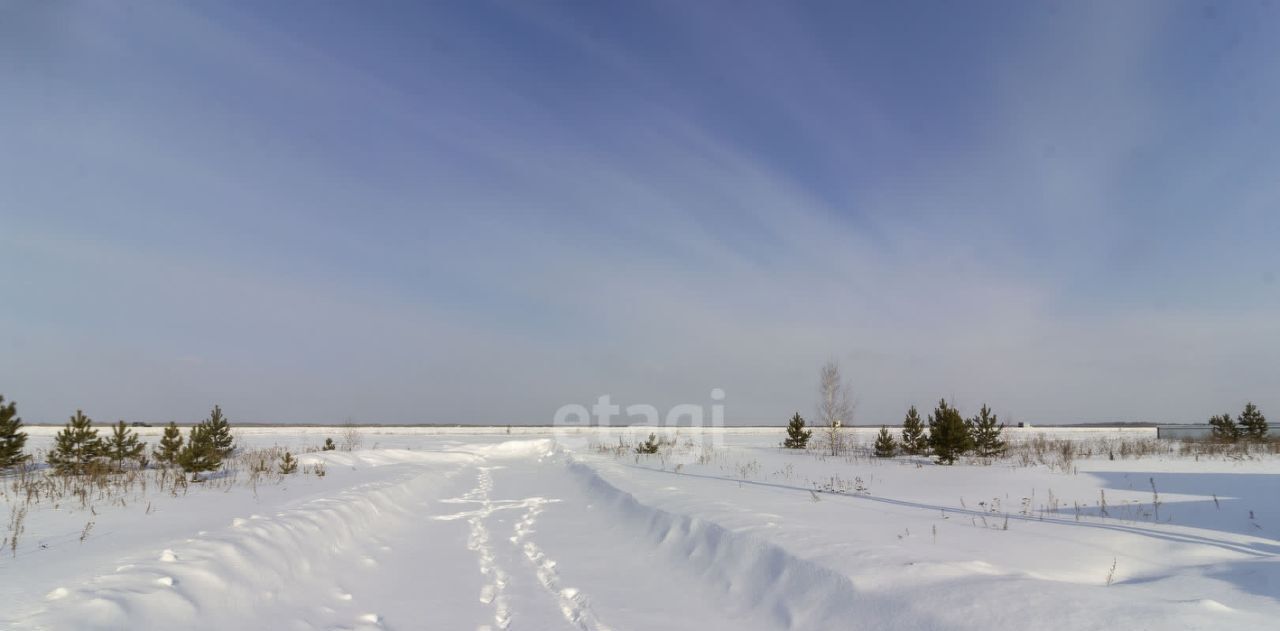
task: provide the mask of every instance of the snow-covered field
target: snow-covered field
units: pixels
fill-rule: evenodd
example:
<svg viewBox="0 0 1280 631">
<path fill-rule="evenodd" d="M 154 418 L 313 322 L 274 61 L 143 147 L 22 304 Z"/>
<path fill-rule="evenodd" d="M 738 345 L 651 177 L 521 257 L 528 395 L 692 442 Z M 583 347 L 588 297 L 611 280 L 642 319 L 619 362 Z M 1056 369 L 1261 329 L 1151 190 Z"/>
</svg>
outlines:
<svg viewBox="0 0 1280 631">
<path fill-rule="evenodd" d="M 635 438 L 623 430 L 364 428 L 359 450 L 304 453 L 304 472 L 255 480 L 240 472 L 179 489 L 150 477 L 132 487 L 29 501 L 6 476 L 0 527 L 6 540 L 0 564 L 0 628 L 97 629 L 1050 629 L 1280 629 L 1280 459 L 1107 454 L 1108 445 L 1151 439 L 1152 430 L 1008 430 L 1011 441 L 1066 437 L 1096 447 L 1093 457 L 1013 456 L 997 462 L 937 466 L 922 458 L 869 459 L 861 450 L 840 458 L 778 449 L 782 429 L 682 430 L 662 455 L 642 456 L 612 447 Z M 301 453 L 341 434 L 340 428 L 239 428 L 236 435 L 244 449 L 281 445 Z M 30 448 L 46 448 L 56 428 L 33 427 Z M 866 445 L 872 433 L 857 429 L 854 441 Z M 148 428 L 143 437 L 153 442 L 160 429 Z"/>
</svg>

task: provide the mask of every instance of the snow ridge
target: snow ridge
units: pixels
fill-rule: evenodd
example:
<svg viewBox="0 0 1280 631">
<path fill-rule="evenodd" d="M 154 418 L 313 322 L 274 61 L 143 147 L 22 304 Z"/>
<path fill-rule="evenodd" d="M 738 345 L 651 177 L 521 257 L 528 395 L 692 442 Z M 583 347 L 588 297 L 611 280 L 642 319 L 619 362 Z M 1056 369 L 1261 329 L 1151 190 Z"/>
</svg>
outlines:
<svg viewBox="0 0 1280 631">
<path fill-rule="evenodd" d="M 384 530 L 389 520 L 413 519 L 408 506 L 439 486 L 441 475 L 416 473 L 381 482 L 357 485 L 336 496 L 309 501 L 271 516 L 254 515 L 235 519 L 226 528 L 183 541 L 168 542 L 150 558 L 132 559 L 111 573 L 93 577 L 80 585 L 55 588 L 46 597 L 46 606 L 18 624 L 19 628 L 82 629 L 209 629 L 243 627 L 257 628 L 296 621 L 296 612 L 318 593 L 328 593 L 336 606 L 352 599 L 332 581 L 355 559 L 370 567 L 379 562 L 362 551 Z M 369 612 L 338 628 L 375 630 L 382 628 L 380 616 Z M 248 602 L 264 603 L 263 607 L 250 610 L 242 605 Z"/>
<path fill-rule="evenodd" d="M 632 495 L 613 486 L 591 467 L 569 457 L 567 465 L 584 486 L 586 492 L 608 509 L 619 513 L 619 523 L 635 524 L 640 534 L 675 563 L 696 574 L 718 597 L 741 613 L 767 617 L 774 626 L 789 629 L 843 628 L 851 619 L 875 623 L 879 617 L 891 628 L 904 621 L 874 614 L 886 603 L 872 603 L 862 596 L 847 577 L 817 563 L 799 558 L 777 546 L 752 536 L 733 532 L 715 523 L 665 511 L 642 503 Z"/>
</svg>

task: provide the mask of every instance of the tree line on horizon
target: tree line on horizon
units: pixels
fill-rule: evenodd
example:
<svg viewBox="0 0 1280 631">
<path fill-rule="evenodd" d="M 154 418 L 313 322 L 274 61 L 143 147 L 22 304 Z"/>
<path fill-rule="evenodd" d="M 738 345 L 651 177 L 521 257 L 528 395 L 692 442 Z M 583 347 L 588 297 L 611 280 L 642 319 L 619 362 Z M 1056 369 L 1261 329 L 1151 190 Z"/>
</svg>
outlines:
<svg viewBox="0 0 1280 631">
<path fill-rule="evenodd" d="M 159 466 L 180 468 L 197 480 L 199 474 L 219 470 L 223 461 L 236 450 L 230 424 L 216 404 L 208 418 L 193 426 L 185 439 L 175 422 L 169 422 L 155 449 L 148 454 L 147 446 L 123 420 L 111 426 L 110 436 L 100 436 L 91 419 L 80 410 L 71 416 L 67 424 L 55 434 L 53 446 L 46 456 L 47 464 L 59 475 L 76 475 L 95 472 L 121 472 L 127 467 L 147 468 L 153 458 Z M 4 405 L 4 397 L 0 394 L 0 469 L 24 465 L 33 457 L 24 450 L 28 437 L 17 414 L 15 401 Z"/>
<path fill-rule="evenodd" d="M 904 419 L 900 435 L 896 438 L 886 425 L 882 425 L 873 447 L 875 457 L 889 458 L 899 455 L 933 455 L 939 464 L 952 464 L 960 455 L 971 454 L 981 457 L 994 457 L 1003 454 L 1006 448 L 1002 435 L 1005 425 L 998 420 L 998 416 L 985 403 L 975 416 L 965 419 L 956 407 L 941 399 L 924 424 L 914 404 L 909 408 Z M 806 449 L 814 431 L 807 428 L 805 421 L 797 411 L 789 422 L 783 446 L 790 449 Z M 831 448 L 832 437 L 827 435 L 827 448 L 838 453 L 841 447 Z M 830 432 L 832 427 L 827 425 L 824 432 Z"/>
<path fill-rule="evenodd" d="M 896 437 L 882 424 L 874 445 L 874 456 L 888 459 L 899 454 L 933 456 L 939 464 L 953 464 L 958 457 L 971 454 L 983 458 L 1002 456 L 1007 447 L 1002 437 L 1005 426 L 987 404 L 983 404 L 977 414 L 967 419 L 943 397 L 930 415 L 925 425 L 915 405 L 910 406 L 904 418 L 900 435 Z M 830 455 L 837 455 L 845 448 L 841 430 L 852 415 L 855 404 L 851 399 L 851 386 L 841 377 L 839 364 L 829 360 L 820 371 L 817 412 L 824 450 Z M 1250 401 L 1234 421 L 1229 414 L 1213 416 L 1209 421 L 1213 439 L 1222 442 L 1252 441 L 1257 442 L 1267 440 L 1269 428 L 1265 417 L 1257 406 Z M 806 449 L 814 433 L 797 411 L 789 421 L 782 447 L 790 449 Z"/>
<path fill-rule="evenodd" d="M 154 448 L 149 451 L 136 432 L 122 420 L 111 426 L 111 434 L 102 437 L 90 418 L 79 409 L 55 435 L 53 447 L 45 454 L 45 464 L 57 475 L 111 474 L 150 468 L 179 469 L 190 476 L 193 482 L 203 481 L 202 475 L 222 469 L 232 455 L 240 452 L 233 435 L 231 425 L 219 405 L 215 405 L 207 418 L 192 426 L 185 438 L 175 421 L 168 423 Z M 34 457 L 25 451 L 28 436 L 17 413 L 16 403 L 11 401 L 6 406 L 4 397 L 0 394 L 0 472 L 12 468 L 27 467 Z M 278 466 L 281 474 L 287 475 L 298 471 L 298 463 L 289 450 L 283 450 Z M 360 436 L 350 424 L 341 437 L 344 450 L 351 451 L 360 445 Z M 327 436 L 317 451 L 336 451 L 339 445 Z M 249 463 L 254 471 L 266 471 L 266 460 Z M 323 468 L 317 468 L 317 475 L 323 476 Z"/>
</svg>

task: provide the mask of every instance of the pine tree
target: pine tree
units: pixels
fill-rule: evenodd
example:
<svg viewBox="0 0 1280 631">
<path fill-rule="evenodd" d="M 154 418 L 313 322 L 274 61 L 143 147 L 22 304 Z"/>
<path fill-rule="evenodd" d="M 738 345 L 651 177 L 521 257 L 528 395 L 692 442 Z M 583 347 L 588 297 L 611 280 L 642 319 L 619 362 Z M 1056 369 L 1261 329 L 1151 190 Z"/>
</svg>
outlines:
<svg viewBox="0 0 1280 631">
<path fill-rule="evenodd" d="M 915 455 L 922 454 L 927 450 L 928 444 L 924 431 L 924 427 L 916 408 L 913 404 L 909 409 L 903 422 L 901 444 L 903 453 Z"/>
<path fill-rule="evenodd" d="M 321 449 L 324 451 L 331 451 L 336 450 L 336 446 L 332 438 L 327 437 L 324 444 Z"/>
<path fill-rule="evenodd" d="M 288 475 L 296 472 L 298 468 L 298 464 L 296 460 L 289 451 L 284 451 L 280 465 L 280 473 L 284 475 Z"/>
<path fill-rule="evenodd" d="M 125 422 L 121 419 L 113 428 L 112 435 L 105 440 L 103 454 L 112 461 L 117 471 L 121 470 L 124 460 L 140 461 L 144 456 L 145 444 L 140 442 L 137 434 L 129 429 Z"/>
<path fill-rule="evenodd" d="M 208 431 L 210 443 L 217 452 L 220 458 L 226 458 L 234 451 L 234 441 L 229 423 L 223 416 L 220 406 L 215 405 L 209 418 L 203 422 Z"/>
<path fill-rule="evenodd" d="M 1268 424 L 1265 417 L 1257 407 L 1250 401 L 1238 418 L 1241 433 L 1250 440 L 1260 441 L 1265 440 L 1268 432 Z"/>
<path fill-rule="evenodd" d="M 897 444 L 893 436 L 889 431 L 886 426 L 882 426 L 880 431 L 874 444 L 874 453 L 876 457 L 885 458 L 896 456 Z"/>
<path fill-rule="evenodd" d="M 948 405 L 943 398 L 929 418 L 929 444 L 939 464 L 953 464 L 956 458 L 972 448 L 972 438 L 965 421 L 957 409 Z"/>
<path fill-rule="evenodd" d="M 201 423 L 192 427 L 185 446 L 181 450 L 178 455 L 177 462 L 186 473 L 192 473 L 192 481 L 198 481 L 200 473 L 218 470 L 222 463 L 221 453 L 215 446 L 208 425 Z"/>
<path fill-rule="evenodd" d="M 657 439 L 656 434 L 652 433 L 649 436 L 647 441 L 639 444 L 635 448 L 635 452 L 638 454 L 657 454 L 662 442 Z"/>
<path fill-rule="evenodd" d="M 784 447 L 790 449 L 805 449 L 812 434 L 812 430 L 805 430 L 805 422 L 797 411 L 791 419 L 787 428 L 787 437 L 783 443 Z"/>
<path fill-rule="evenodd" d="M 1212 427 L 1212 437 L 1217 440 L 1232 442 L 1238 440 L 1241 434 L 1241 429 L 1235 422 L 1229 413 L 1218 416 L 1213 416 L 1209 419 L 1209 423 Z"/>
<path fill-rule="evenodd" d="M 22 421 L 16 414 L 16 403 L 11 401 L 5 406 L 4 397 L 0 394 L 0 470 L 26 462 L 27 456 L 24 451 L 27 434 L 21 431 Z"/>
<path fill-rule="evenodd" d="M 972 429 L 972 437 L 974 449 L 979 456 L 986 457 L 998 456 L 1004 453 L 1006 446 L 1001 436 L 1004 425 L 998 422 L 997 416 L 991 412 L 988 406 L 984 404 L 978 414 L 970 421 L 969 425 Z"/>
<path fill-rule="evenodd" d="M 85 472 L 94 461 L 102 455 L 102 442 L 93 428 L 91 419 L 85 416 L 82 411 L 78 410 L 65 427 L 56 434 L 54 447 L 48 456 L 48 462 L 60 474 L 77 474 Z"/>
<path fill-rule="evenodd" d="M 177 464 L 184 442 L 178 426 L 174 422 L 170 422 L 168 426 L 164 429 L 164 433 L 158 444 L 158 448 L 153 451 L 153 456 L 157 462 L 167 466 L 171 466 Z"/>
</svg>

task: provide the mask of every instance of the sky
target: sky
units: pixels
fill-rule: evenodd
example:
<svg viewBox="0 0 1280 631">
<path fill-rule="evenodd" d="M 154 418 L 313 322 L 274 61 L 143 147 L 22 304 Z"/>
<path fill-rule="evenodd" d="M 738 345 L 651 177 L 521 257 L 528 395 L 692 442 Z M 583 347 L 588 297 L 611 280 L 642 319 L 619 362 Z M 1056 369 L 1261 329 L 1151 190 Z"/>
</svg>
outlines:
<svg viewBox="0 0 1280 631">
<path fill-rule="evenodd" d="M 1199 421 L 1253 401 L 1280 419 L 1280 6 L 1271 2 L 441 2 L 0 2 L 0 391 L 28 422 L 62 422 L 78 408 L 96 420 L 194 421 L 217 402 L 234 421 L 545 424 L 566 404 L 709 405 L 720 387 L 727 423 L 783 425 L 791 413 L 813 414 L 820 366 L 835 359 L 853 387 L 857 424 L 897 423 L 912 403 L 926 409 L 945 396 L 969 414 L 985 401 L 1010 422 Z"/>
</svg>

